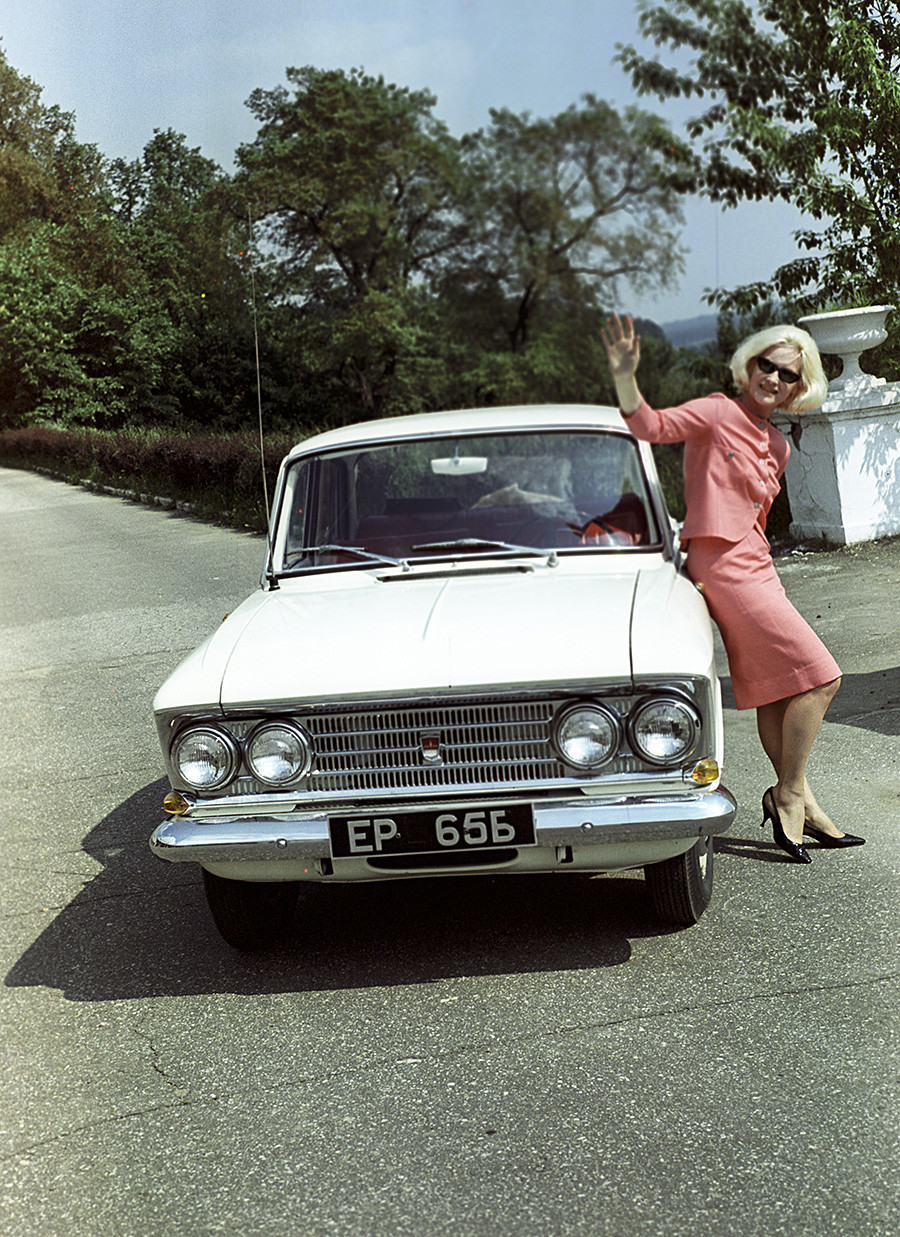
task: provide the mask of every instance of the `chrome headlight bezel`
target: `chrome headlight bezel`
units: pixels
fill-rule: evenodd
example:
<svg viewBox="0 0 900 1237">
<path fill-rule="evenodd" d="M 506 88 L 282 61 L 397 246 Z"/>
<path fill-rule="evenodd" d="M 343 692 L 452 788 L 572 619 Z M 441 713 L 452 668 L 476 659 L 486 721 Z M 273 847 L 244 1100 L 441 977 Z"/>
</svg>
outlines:
<svg viewBox="0 0 900 1237">
<path fill-rule="evenodd" d="M 309 773 L 313 760 L 313 750 L 311 738 L 301 726 L 287 719 L 269 718 L 259 724 L 247 735 L 244 745 L 244 756 L 247 769 L 256 780 L 270 788 L 285 788 L 295 785 Z M 262 772 L 260 764 L 263 757 L 254 749 L 259 743 L 274 732 L 280 732 L 288 741 L 289 748 L 295 757 L 292 770 L 280 777 L 272 777 L 270 772 Z"/>
<path fill-rule="evenodd" d="M 677 695 L 651 695 L 636 705 L 630 713 L 627 724 L 628 740 L 634 752 L 642 760 L 655 767 L 664 768 L 677 767 L 687 761 L 696 750 L 702 729 L 702 722 L 699 712 L 691 703 Z M 651 749 L 641 737 L 641 722 L 646 721 L 648 713 L 658 709 L 667 710 L 670 718 L 679 725 L 685 727 L 685 736 L 677 750 L 665 755 Z"/>
<path fill-rule="evenodd" d="M 589 701 L 580 701 L 561 710 L 554 719 L 552 729 L 552 741 L 557 754 L 564 764 L 580 772 L 593 773 L 603 768 L 614 759 L 620 748 L 622 740 L 622 728 L 620 719 L 615 712 L 599 702 Z M 608 740 L 602 745 L 602 754 L 590 759 L 580 758 L 573 753 L 572 743 L 590 738 L 588 724 L 591 719 L 601 719 L 608 729 Z M 584 730 L 579 735 L 577 722 L 580 715 L 584 720 Z"/>
<path fill-rule="evenodd" d="M 170 750 L 170 760 L 180 782 L 194 791 L 202 793 L 220 790 L 234 779 L 240 766 L 241 754 L 238 744 L 229 732 L 213 724 L 201 724 L 184 727 L 173 739 Z M 198 739 L 204 736 L 219 749 L 220 755 L 220 771 L 212 778 L 201 780 L 186 773 L 184 768 L 191 763 L 182 760 L 183 751 L 189 741 Z"/>
</svg>

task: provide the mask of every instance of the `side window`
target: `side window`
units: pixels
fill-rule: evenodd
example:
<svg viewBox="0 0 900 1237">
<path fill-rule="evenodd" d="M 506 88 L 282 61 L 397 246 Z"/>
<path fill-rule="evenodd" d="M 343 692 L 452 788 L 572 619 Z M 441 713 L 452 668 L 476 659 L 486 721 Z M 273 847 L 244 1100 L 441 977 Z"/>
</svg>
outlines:
<svg viewBox="0 0 900 1237">
<path fill-rule="evenodd" d="M 344 457 L 326 457 L 300 462 L 288 478 L 285 499 L 289 512 L 284 545 L 279 547 L 286 556 L 295 555 L 305 547 L 327 544 L 348 539 L 351 527 L 350 499 L 351 495 L 348 479 L 353 465 Z"/>
<path fill-rule="evenodd" d="M 337 456 L 322 458 L 316 471 L 316 481 L 310 505 L 313 516 L 308 525 L 312 544 L 328 544 L 347 540 L 352 532 L 350 504 L 350 476 L 354 470 L 352 457 Z"/>
<path fill-rule="evenodd" d="M 302 462 L 291 470 L 286 478 L 285 507 L 289 514 L 287 524 L 282 519 L 280 529 L 277 535 L 276 551 L 285 557 L 291 555 L 308 542 L 305 532 L 309 507 L 309 493 L 312 468 L 308 462 Z"/>
</svg>

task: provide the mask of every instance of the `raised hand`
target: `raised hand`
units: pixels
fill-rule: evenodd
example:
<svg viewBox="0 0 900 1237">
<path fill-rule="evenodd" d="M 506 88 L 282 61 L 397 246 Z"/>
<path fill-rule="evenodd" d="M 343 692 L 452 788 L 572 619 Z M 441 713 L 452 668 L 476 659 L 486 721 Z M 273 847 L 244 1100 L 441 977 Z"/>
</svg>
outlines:
<svg viewBox="0 0 900 1237">
<path fill-rule="evenodd" d="M 615 314 L 607 319 L 605 327 L 601 327 L 601 338 L 606 349 L 613 379 L 632 378 L 636 372 L 640 358 L 640 336 L 635 333 L 633 320 L 627 315 L 623 320 Z"/>
</svg>

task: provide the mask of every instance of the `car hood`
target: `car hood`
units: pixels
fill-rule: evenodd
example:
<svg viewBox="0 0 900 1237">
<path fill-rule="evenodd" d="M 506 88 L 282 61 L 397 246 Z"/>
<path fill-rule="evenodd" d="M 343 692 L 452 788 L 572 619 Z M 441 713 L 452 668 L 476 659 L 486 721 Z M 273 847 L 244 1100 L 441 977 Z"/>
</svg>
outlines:
<svg viewBox="0 0 900 1237">
<path fill-rule="evenodd" d="M 157 694 L 156 711 L 219 706 L 226 709 L 334 699 L 399 697 L 439 692 L 589 683 L 596 680 L 628 682 L 634 677 L 708 672 L 713 648 L 704 605 L 691 585 L 661 558 L 649 572 L 618 568 L 614 562 L 569 560 L 552 567 L 545 565 L 386 575 L 368 571 L 304 577 L 284 581 L 278 590 L 253 594 L 170 677 Z M 637 639 L 632 641 L 632 614 L 636 596 L 641 598 L 642 615 L 635 621 Z"/>
<path fill-rule="evenodd" d="M 630 680 L 630 618 L 636 583 L 636 571 L 589 571 L 563 563 L 559 566 L 505 567 L 480 571 L 469 567 L 441 573 L 380 576 L 373 572 L 346 572 L 283 581 L 278 590 L 253 594 L 170 677 L 157 696 L 156 710 L 219 705 L 225 708 L 331 698 L 396 696 L 440 691 L 609 679 Z"/>
</svg>

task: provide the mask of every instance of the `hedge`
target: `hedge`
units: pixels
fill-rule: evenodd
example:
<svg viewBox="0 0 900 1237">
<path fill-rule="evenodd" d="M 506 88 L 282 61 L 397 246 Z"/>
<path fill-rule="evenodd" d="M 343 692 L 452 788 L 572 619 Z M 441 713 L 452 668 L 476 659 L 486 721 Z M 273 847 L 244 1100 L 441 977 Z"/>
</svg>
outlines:
<svg viewBox="0 0 900 1237">
<path fill-rule="evenodd" d="M 60 430 L 47 427 L 27 427 L 0 432 L 0 464 L 44 471 L 71 482 L 128 491 L 190 504 L 195 514 L 237 527 L 265 531 L 265 515 L 258 440 L 249 435 L 216 436 L 211 434 L 181 436 L 149 433 Z M 267 481 L 271 500 L 280 461 L 296 441 L 283 434 L 270 436 L 265 451 Z"/>
</svg>

